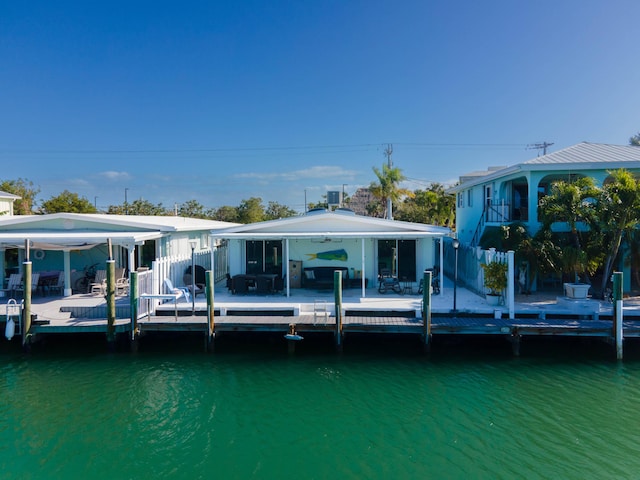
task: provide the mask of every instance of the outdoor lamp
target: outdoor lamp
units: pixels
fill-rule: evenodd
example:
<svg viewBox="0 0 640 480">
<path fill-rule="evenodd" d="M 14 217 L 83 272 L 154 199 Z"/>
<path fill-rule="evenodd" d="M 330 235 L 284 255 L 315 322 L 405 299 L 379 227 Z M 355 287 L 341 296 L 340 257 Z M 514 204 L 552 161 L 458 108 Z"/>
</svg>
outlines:
<svg viewBox="0 0 640 480">
<path fill-rule="evenodd" d="M 457 297 L 457 289 L 458 267 L 458 250 L 460 245 L 460 241 L 455 237 L 452 242 L 452 245 L 454 249 L 455 254 L 454 271 L 454 279 L 453 302 L 453 312 L 455 316 L 457 312 L 457 307 L 456 303 Z"/>
</svg>

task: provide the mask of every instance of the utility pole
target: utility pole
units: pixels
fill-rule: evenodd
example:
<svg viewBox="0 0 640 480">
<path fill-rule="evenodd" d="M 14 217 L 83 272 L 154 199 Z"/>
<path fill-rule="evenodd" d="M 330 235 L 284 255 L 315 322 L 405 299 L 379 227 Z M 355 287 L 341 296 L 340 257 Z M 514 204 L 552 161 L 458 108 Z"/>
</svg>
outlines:
<svg viewBox="0 0 640 480">
<path fill-rule="evenodd" d="M 551 147 L 554 143 L 549 143 L 545 141 L 541 143 L 529 144 L 528 144 L 526 148 L 529 149 L 534 149 L 538 150 L 538 157 L 541 149 L 543 152 L 543 156 L 547 154 L 547 147 Z"/>
<path fill-rule="evenodd" d="M 124 205 L 125 211 L 125 215 L 128 215 L 128 207 L 127 196 L 128 188 L 125 188 L 125 201 Z"/>
<path fill-rule="evenodd" d="M 387 156 L 388 166 L 391 171 L 393 164 L 391 156 L 393 152 L 393 148 L 392 144 L 388 144 L 386 150 L 385 148 L 384 154 Z M 391 220 L 393 219 L 392 208 L 392 202 L 391 197 L 387 198 L 387 219 Z"/>
<path fill-rule="evenodd" d="M 348 184 L 342 184 L 342 190 L 341 205 L 339 206 L 344 207 L 345 190 L 345 186 Z"/>
</svg>

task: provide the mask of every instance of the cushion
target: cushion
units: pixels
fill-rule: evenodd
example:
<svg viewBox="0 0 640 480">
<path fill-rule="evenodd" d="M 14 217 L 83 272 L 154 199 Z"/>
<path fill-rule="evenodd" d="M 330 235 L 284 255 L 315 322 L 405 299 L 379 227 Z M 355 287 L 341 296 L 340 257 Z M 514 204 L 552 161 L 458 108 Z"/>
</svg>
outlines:
<svg viewBox="0 0 640 480">
<path fill-rule="evenodd" d="M 308 280 L 315 280 L 315 272 L 312 270 L 304 270 L 305 278 Z"/>
</svg>

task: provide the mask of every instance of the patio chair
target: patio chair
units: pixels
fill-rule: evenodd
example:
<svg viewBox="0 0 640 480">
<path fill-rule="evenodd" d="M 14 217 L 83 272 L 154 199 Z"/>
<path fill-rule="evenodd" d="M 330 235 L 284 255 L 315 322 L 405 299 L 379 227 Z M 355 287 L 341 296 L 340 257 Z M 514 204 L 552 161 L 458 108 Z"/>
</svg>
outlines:
<svg viewBox="0 0 640 480">
<path fill-rule="evenodd" d="M 89 291 L 91 294 L 104 295 L 106 291 L 106 270 L 97 270 L 94 280 L 89 286 Z"/>
<path fill-rule="evenodd" d="M 0 292 L 3 292 L 6 296 L 7 294 L 12 298 L 14 298 L 16 290 L 21 286 L 22 282 L 22 273 L 15 273 L 10 275 L 6 288 L 0 289 Z"/>
<path fill-rule="evenodd" d="M 32 273 L 31 276 L 31 287 L 32 295 L 37 290 L 39 279 L 40 274 L 38 273 Z M 20 282 L 20 284 L 16 289 L 15 287 L 15 292 L 21 292 L 22 295 L 24 291 L 24 282 Z"/>
<path fill-rule="evenodd" d="M 125 277 L 126 278 L 121 278 L 116 280 L 116 295 L 123 296 L 125 296 L 129 294 L 129 279 Z"/>
<path fill-rule="evenodd" d="M 195 285 L 192 284 L 192 278 L 191 274 L 184 273 L 183 277 L 183 281 L 185 285 L 185 289 L 186 287 L 190 293 L 194 294 L 195 298 L 199 294 L 204 294 L 205 292 L 204 285 L 196 283 Z M 195 288 L 193 292 L 192 293 L 193 286 L 195 286 Z"/>
<path fill-rule="evenodd" d="M 60 272 L 58 276 L 57 283 L 49 285 L 48 290 L 52 293 L 58 293 L 63 296 L 64 286 L 64 272 Z"/>
<path fill-rule="evenodd" d="M 175 288 L 172 282 L 169 278 L 165 278 L 164 281 L 165 288 L 169 294 L 176 294 L 180 297 L 184 297 L 186 301 L 190 301 L 191 295 L 189 291 L 186 287 Z"/>
</svg>

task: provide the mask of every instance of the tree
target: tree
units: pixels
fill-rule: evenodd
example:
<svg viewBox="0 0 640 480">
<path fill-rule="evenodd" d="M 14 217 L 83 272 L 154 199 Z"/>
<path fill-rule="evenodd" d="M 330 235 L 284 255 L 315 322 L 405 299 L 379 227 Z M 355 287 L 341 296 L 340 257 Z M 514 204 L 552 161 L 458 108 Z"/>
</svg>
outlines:
<svg viewBox="0 0 640 480">
<path fill-rule="evenodd" d="M 32 182 L 21 178 L 16 179 L 18 180 L 4 180 L 0 182 L 0 190 L 21 197 L 20 199 L 14 202 L 14 211 L 16 215 L 29 215 L 33 214 L 33 209 L 35 205 L 35 198 L 41 190 L 34 187 Z"/>
<path fill-rule="evenodd" d="M 573 272 L 578 279 L 580 274 L 593 273 L 599 260 L 593 255 L 587 255 L 585 248 L 584 236 L 583 232 L 595 225 L 597 201 L 600 192 L 595 186 L 593 178 L 589 177 L 582 177 L 572 182 L 559 181 L 552 184 L 550 194 L 542 198 L 540 202 L 539 211 L 543 230 L 551 231 L 551 227 L 555 222 L 566 223 L 569 229 L 569 239 L 562 247 L 563 272 L 567 273 Z"/>
<path fill-rule="evenodd" d="M 68 190 L 64 190 L 63 192 L 56 196 L 51 197 L 50 199 L 42 203 L 42 210 L 44 214 L 49 214 L 65 212 L 70 213 L 95 213 L 98 211 L 95 207 L 89 200 L 84 197 L 81 197 L 76 193 L 69 192 Z"/>
<path fill-rule="evenodd" d="M 411 196 L 414 194 L 409 190 L 400 188 L 399 184 L 406 179 L 399 168 L 395 167 L 391 167 L 384 163 L 381 170 L 376 167 L 372 168 L 377 177 L 378 182 L 372 182 L 369 188 L 373 195 L 381 202 L 384 216 L 389 219 L 393 218 L 392 206 L 390 212 L 387 205 L 389 200 L 393 203 L 398 202 L 402 196 Z"/>
<path fill-rule="evenodd" d="M 238 223 L 238 214 L 237 207 L 227 206 L 223 206 L 219 208 L 211 210 L 208 215 L 208 217 L 214 220 L 234 223 Z"/>
<path fill-rule="evenodd" d="M 265 213 L 261 198 L 257 197 L 251 197 L 251 198 L 242 200 L 237 210 L 238 212 L 238 222 L 241 223 L 246 224 L 258 222 L 264 220 Z"/>
<path fill-rule="evenodd" d="M 624 236 L 632 233 L 640 222 L 640 183 L 627 170 L 622 169 L 611 172 L 612 180 L 603 186 L 598 204 L 597 227 L 602 236 L 606 257 L 603 268 L 603 275 L 601 289 L 604 292 L 610 276 Z"/>
<path fill-rule="evenodd" d="M 629 140 L 629 144 L 633 146 L 640 146 L 640 132 L 637 134 L 632 136 Z"/>
<path fill-rule="evenodd" d="M 207 218 L 207 214 L 205 212 L 205 207 L 195 200 L 190 200 L 180 205 L 178 212 L 178 215 L 183 217 L 198 218 Z"/>
<path fill-rule="evenodd" d="M 269 201 L 268 205 L 265 211 L 265 220 L 270 220 L 284 218 L 292 217 L 297 215 L 296 211 L 286 206 L 274 201 Z"/>
<path fill-rule="evenodd" d="M 117 205 L 112 205 L 108 207 L 108 214 L 131 215 L 137 215 L 160 216 L 168 215 L 167 210 L 162 205 L 162 203 L 155 205 L 146 200 L 139 199 L 127 204 Z"/>
<path fill-rule="evenodd" d="M 455 216 L 455 197 L 451 195 L 446 194 L 443 185 L 438 183 L 434 183 L 426 190 L 415 190 L 412 197 L 406 197 L 397 209 L 396 216 L 398 220 L 437 225 L 441 226 L 448 225 L 453 225 Z"/>
</svg>

